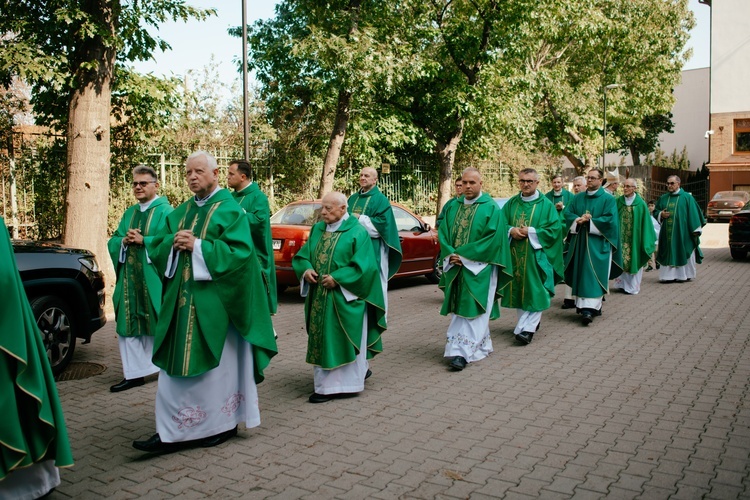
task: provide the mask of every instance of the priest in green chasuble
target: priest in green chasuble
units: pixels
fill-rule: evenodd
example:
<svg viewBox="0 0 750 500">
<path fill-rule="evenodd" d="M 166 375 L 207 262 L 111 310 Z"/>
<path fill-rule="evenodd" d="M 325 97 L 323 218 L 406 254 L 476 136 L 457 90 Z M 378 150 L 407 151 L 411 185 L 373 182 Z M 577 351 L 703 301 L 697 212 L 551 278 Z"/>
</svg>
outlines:
<svg viewBox="0 0 750 500">
<path fill-rule="evenodd" d="M 272 237 L 270 223 L 270 208 L 267 196 L 261 191 L 257 183 L 251 181 L 252 173 L 250 165 L 246 160 L 235 160 L 230 163 L 227 173 L 227 185 L 234 190 L 232 194 L 245 212 L 249 225 L 255 252 L 260 264 L 268 299 L 269 309 L 273 316 L 277 311 L 277 296 L 276 273 L 272 243 Z"/>
<path fill-rule="evenodd" d="M 369 375 L 368 360 L 382 351 L 381 335 L 386 328 L 385 305 L 379 281 L 379 270 L 368 231 L 355 218 L 347 213 L 347 199 L 342 193 L 334 192 L 322 197 L 321 220 L 312 227 L 308 241 L 293 258 L 292 266 L 301 282 L 301 294 L 305 299 L 305 318 L 308 335 L 307 362 L 314 366 L 314 392 L 309 398 L 310 403 L 323 403 L 336 398 L 353 396 L 364 390 L 364 381 Z"/>
<path fill-rule="evenodd" d="M 552 182 L 553 189 L 546 193 L 545 195 L 554 205 L 557 211 L 561 223 L 564 223 L 564 208 L 569 204 L 573 197 L 573 193 L 572 193 L 563 187 L 564 184 L 562 176 L 558 174 L 553 177 Z M 561 237 L 565 236 L 561 232 Z"/>
<path fill-rule="evenodd" d="M 463 370 L 468 364 L 486 358 L 493 350 L 488 322 L 501 316 L 497 300 L 512 277 L 506 224 L 500 208 L 489 194 L 482 192 L 482 178 L 478 169 L 470 167 L 462 172 L 463 197 L 447 209 L 444 219 L 438 230 L 443 270 L 439 286 L 445 292 L 441 315 L 452 315 L 448 330 L 444 357 L 450 359 L 449 367 L 456 371 Z"/>
<path fill-rule="evenodd" d="M 514 331 L 515 338 L 522 345 L 529 345 L 540 326 L 542 312 L 550 307 L 551 299 L 555 293 L 555 285 L 563 281 L 562 227 L 556 205 L 538 191 L 539 175 L 535 169 L 527 168 L 518 172 L 520 192 L 511 198 L 502 208 L 503 215 L 508 228 L 508 234 L 513 273 L 513 279 L 504 290 L 501 305 L 505 307 L 517 309 L 518 321 Z"/>
<path fill-rule="evenodd" d="M 60 402 L 45 347 L 30 306 L 17 268 L 13 249 L 4 219 L 0 216 L 0 286 L 2 293 L 0 304 L 0 407 L 3 413 L 0 428 L 0 499 L 39 498 L 60 484 L 59 467 L 69 467 L 74 464 Z"/>
<path fill-rule="evenodd" d="M 567 283 L 563 286 L 565 291 L 562 309 L 570 309 L 576 307 L 575 298 L 572 292 L 572 289 Z M 572 194 L 573 198 L 577 194 L 586 190 L 586 180 L 584 176 L 576 176 L 573 180 L 573 189 Z M 568 250 L 568 240 L 566 239 L 567 231 L 567 225 L 564 218 L 564 211 L 563 209 L 561 222 L 562 226 L 563 250 L 563 261 Z"/>
<path fill-rule="evenodd" d="M 609 280 L 618 277 L 622 271 L 622 263 L 620 250 L 619 223 L 615 198 L 602 188 L 603 174 L 600 169 L 591 169 L 587 175 L 587 191 L 577 194 L 565 210 L 565 221 L 569 235 L 569 246 L 565 261 L 565 282 L 572 287 L 572 292 L 576 297 L 576 308 L 581 317 L 583 325 L 588 326 L 596 316 L 601 316 L 603 297 L 609 291 Z"/>
<path fill-rule="evenodd" d="M 376 170 L 370 167 L 366 167 L 361 170 L 359 180 L 360 190 L 351 195 L 348 200 L 348 212 L 355 217 L 370 235 L 380 274 L 380 282 L 387 312 L 387 282 L 399 269 L 402 259 L 402 251 L 397 228 L 390 202 L 377 186 L 378 174 Z"/>
<path fill-rule="evenodd" d="M 706 222 L 702 212 L 692 195 L 681 188 L 681 179 L 677 176 L 670 176 L 667 180 L 667 188 L 668 192 L 660 197 L 656 204 L 654 212 L 661 226 L 659 234 L 656 263 L 660 264 L 659 273 L 659 281 L 665 283 L 690 281 L 696 277 L 697 271 L 696 264 L 702 263 L 703 255 L 699 246 L 702 229 Z"/>
<path fill-rule="evenodd" d="M 262 382 L 264 370 L 277 351 L 261 270 L 253 249 L 249 226 L 244 212 L 227 190 L 218 187 L 218 168 L 215 158 L 206 152 L 199 151 L 189 156 L 186 163 L 186 178 L 190 189 L 195 195 L 168 215 L 164 227 L 146 248 L 164 278 L 164 295 L 155 337 L 153 361 L 160 369 L 156 399 L 156 434 L 147 440 L 133 442 L 135 448 L 146 452 L 167 453 L 191 446 L 209 447 L 219 444 L 236 435 L 238 423 L 244 423 L 248 429 L 260 425 L 256 383 Z"/>
<path fill-rule="evenodd" d="M 162 291 L 161 277 L 148 255 L 145 245 L 164 224 L 166 216 L 173 211 L 166 198 L 157 196 L 159 185 L 155 170 L 147 165 L 138 165 L 133 170 L 133 192 L 137 202 L 126 210 L 117 229 L 108 242 L 108 248 L 116 273 L 116 285 L 113 298 L 117 326 L 118 342 L 123 369 L 124 380 L 110 387 L 111 392 L 124 391 L 144 384 L 144 377 L 158 372 L 158 368 L 152 362 L 154 336 L 161 303 Z"/>
<path fill-rule="evenodd" d="M 623 290 L 626 294 L 639 294 L 644 269 L 648 264 L 649 260 L 655 249 L 656 241 L 656 233 L 650 212 L 647 204 L 637 192 L 637 183 L 635 179 L 629 178 L 624 180 L 622 187 L 624 195 L 616 197 L 619 220 L 623 270 L 622 274 L 614 280 L 612 287 Z"/>
</svg>

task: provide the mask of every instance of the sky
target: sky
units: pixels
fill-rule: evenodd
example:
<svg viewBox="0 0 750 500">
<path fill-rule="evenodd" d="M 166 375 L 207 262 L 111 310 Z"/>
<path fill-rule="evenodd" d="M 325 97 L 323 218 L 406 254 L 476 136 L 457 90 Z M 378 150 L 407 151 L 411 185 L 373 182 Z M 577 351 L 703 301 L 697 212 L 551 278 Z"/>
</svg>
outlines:
<svg viewBox="0 0 750 500">
<path fill-rule="evenodd" d="M 229 36 L 227 32 L 228 28 L 241 25 L 242 13 L 242 0 L 188 0 L 187 4 L 204 8 L 215 7 L 218 14 L 203 22 L 193 21 L 186 23 L 169 23 L 162 25 L 157 34 L 172 46 L 172 50 L 165 53 L 156 53 L 154 61 L 143 62 L 135 64 L 135 69 L 143 73 L 152 73 L 159 76 L 182 76 L 189 70 L 201 70 L 210 63 L 212 56 L 217 64 L 218 78 L 230 87 L 234 82 L 241 87 L 241 77 L 232 61 L 240 59 L 242 48 L 240 39 Z M 689 0 L 689 5 L 696 18 L 696 26 L 692 31 L 688 47 L 693 48 L 693 55 L 683 69 L 708 68 L 710 59 L 710 8 L 694 0 Z M 274 16 L 274 7 L 277 0 L 247 0 L 247 14 L 248 24 L 252 24 L 259 19 L 268 19 Z"/>
</svg>

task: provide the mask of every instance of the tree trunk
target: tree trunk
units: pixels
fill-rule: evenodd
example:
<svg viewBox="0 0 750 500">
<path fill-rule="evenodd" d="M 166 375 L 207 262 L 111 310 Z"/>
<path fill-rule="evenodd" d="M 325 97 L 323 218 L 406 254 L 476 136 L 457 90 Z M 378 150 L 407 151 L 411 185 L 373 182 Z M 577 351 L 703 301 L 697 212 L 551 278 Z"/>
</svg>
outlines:
<svg viewBox="0 0 750 500">
<path fill-rule="evenodd" d="M 325 158 L 317 196 L 321 198 L 325 195 L 333 190 L 333 186 L 336 169 L 342 147 L 345 139 L 346 131 L 350 115 L 350 109 L 351 93 L 342 89 L 339 92 L 336 116 L 333 130 L 330 137 L 328 148 Z"/>
<path fill-rule="evenodd" d="M 574 167 L 578 176 L 584 175 L 587 169 L 585 163 L 580 160 L 577 156 L 567 150 L 563 150 L 563 154 L 570 162 Z"/>
<path fill-rule="evenodd" d="M 324 162 L 318 193 L 319 198 L 332 191 L 336 169 L 340 154 L 345 138 L 346 130 L 350 116 L 350 104 L 352 95 L 351 91 L 341 88 L 339 91 L 336 115 L 334 126 L 329 142 L 328 148 Z M 348 40 L 351 41 L 352 35 L 358 30 L 359 12 L 362 0 L 349 0 L 349 4 L 346 10 L 349 11 L 351 21 L 348 32 Z"/>
<path fill-rule="evenodd" d="M 114 284 L 114 274 L 106 246 L 109 198 L 111 83 L 115 59 L 115 49 L 112 43 L 107 44 L 101 36 L 96 36 L 76 49 L 74 65 L 77 84 L 70 94 L 67 148 L 68 180 L 67 184 L 63 234 L 63 244 L 88 249 L 96 254 L 98 263 L 104 271 L 109 283 Z M 115 9 L 112 3 L 106 0 L 81 1 L 82 8 L 98 19 L 102 27 L 115 37 Z M 88 69 L 84 63 L 95 63 L 95 69 Z"/>
<path fill-rule="evenodd" d="M 634 166 L 637 166 L 641 165 L 640 156 L 638 149 L 633 145 L 631 145 L 629 149 L 630 149 L 631 156 L 632 160 Z"/>
<path fill-rule="evenodd" d="M 458 130 L 448 136 L 446 141 L 436 141 L 436 151 L 439 157 L 440 166 L 438 192 L 438 196 L 436 208 L 436 215 L 440 213 L 444 204 L 453 197 L 453 168 L 455 161 L 455 154 L 462 135 L 464 119 L 460 118 Z"/>
</svg>

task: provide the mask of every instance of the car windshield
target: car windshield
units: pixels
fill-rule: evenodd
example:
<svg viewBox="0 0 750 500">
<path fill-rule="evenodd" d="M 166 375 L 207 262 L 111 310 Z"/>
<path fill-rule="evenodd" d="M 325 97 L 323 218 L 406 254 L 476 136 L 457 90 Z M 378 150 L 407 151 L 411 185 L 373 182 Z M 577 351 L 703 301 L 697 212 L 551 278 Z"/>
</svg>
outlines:
<svg viewBox="0 0 750 500">
<path fill-rule="evenodd" d="M 270 220 L 270 224 L 297 225 L 311 226 L 320 220 L 321 205 L 318 203 L 305 203 L 291 204 L 286 206 L 273 215 Z"/>
<path fill-rule="evenodd" d="M 750 196 L 747 192 L 741 191 L 722 191 L 716 193 L 713 198 L 713 200 L 728 199 L 739 199 L 747 201 Z"/>
</svg>

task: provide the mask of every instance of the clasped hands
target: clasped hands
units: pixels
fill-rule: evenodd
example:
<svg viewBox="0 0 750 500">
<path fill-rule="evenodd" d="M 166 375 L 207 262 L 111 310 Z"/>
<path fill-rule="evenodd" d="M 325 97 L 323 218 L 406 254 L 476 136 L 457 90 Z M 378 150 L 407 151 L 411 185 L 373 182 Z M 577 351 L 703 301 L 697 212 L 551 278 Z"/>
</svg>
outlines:
<svg viewBox="0 0 750 500">
<path fill-rule="evenodd" d="M 511 228 L 510 233 L 511 237 L 516 240 L 520 240 L 528 238 L 528 227 L 524 226 L 522 227 L 515 227 Z"/>
<path fill-rule="evenodd" d="M 309 283 L 314 284 L 320 283 L 320 285 L 327 289 L 332 289 L 337 286 L 337 282 L 333 279 L 331 275 L 320 275 L 313 269 L 308 269 L 303 275 L 303 279 Z"/>
<path fill-rule="evenodd" d="M 179 251 L 185 250 L 189 251 L 193 251 L 195 241 L 197 239 L 191 230 L 180 230 L 175 234 L 173 242 L 173 248 Z"/>
<path fill-rule="evenodd" d="M 576 219 L 575 220 L 576 224 L 584 224 L 590 221 L 591 217 L 592 218 L 590 213 L 587 213 L 581 216 Z"/>
<path fill-rule="evenodd" d="M 126 234 L 122 241 L 123 245 L 127 246 L 135 244 L 136 245 L 143 245 L 144 240 L 140 230 L 141 229 L 129 229 Z"/>
</svg>

